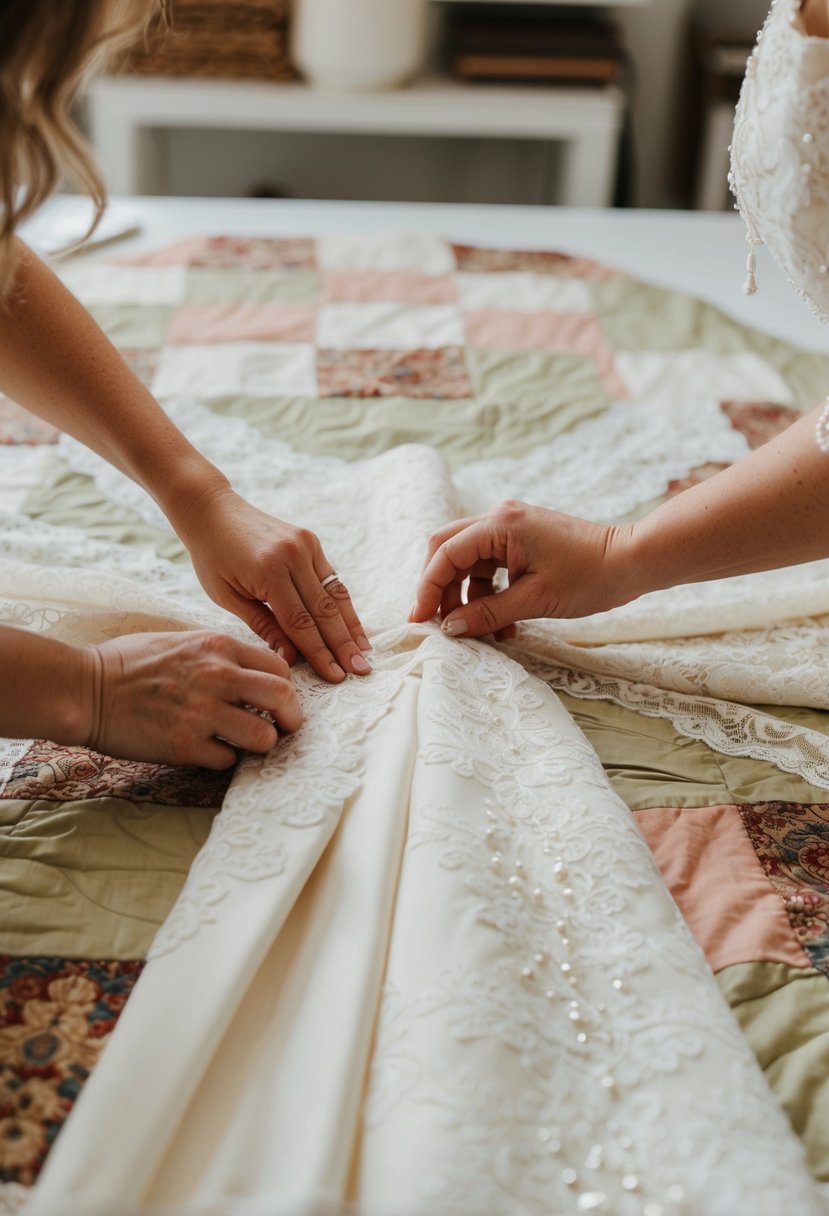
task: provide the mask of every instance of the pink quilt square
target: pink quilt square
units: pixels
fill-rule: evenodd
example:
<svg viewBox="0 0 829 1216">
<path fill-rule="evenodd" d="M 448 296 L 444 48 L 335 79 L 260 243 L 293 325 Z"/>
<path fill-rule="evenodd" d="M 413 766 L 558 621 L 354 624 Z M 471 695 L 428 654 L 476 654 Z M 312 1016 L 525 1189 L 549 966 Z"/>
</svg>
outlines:
<svg viewBox="0 0 829 1216">
<path fill-rule="evenodd" d="M 56 443 L 59 433 L 56 428 L 23 408 L 9 398 L 0 395 L 0 445 L 34 445 Z"/>
<path fill-rule="evenodd" d="M 722 401 L 721 408 L 730 420 L 733 427 L 743 435 L 752 449 L 759 447 L 786 429 L 801 417 L 801 412 L 790 406 L 768 402 L 746 402 Z"/>
<path fill-rule="evenodd" d="M 778 962 L 800 968 L 811 965 L 792 926 L 783 901 L 765 873 L 737 806 L 724 805 L 700 808 L 653 808 L 636 812 L 635 819 L 649 845 L 663 877 L 714 972 L 734 964 L 759 961 Z"/>
<path fill-rule="evenodd" d="M 184 305 L 172 315 L 165 341 L 170 345 L 200 345 L 239 341 L 259 341 L 313 343 L 315 336 L 316 311 L 313 305 L 291 304 L 211 304 L 207 305 Z"/>
<path fill-rule="evenodd" d="M 317 358 L 318 387 L 319 397 L 380 397 L 395 396 L 437 399 L 460 399 L 472 396 L 463 350 L 457 347 L 405 351 L 387 350 L 319 350 Z"/>
<path fill-rule="evenodd" d="M 183 265 L 220 269 L 258 270 L 313 269 L 316 263 L 316 242 L 309 238 L 274 238 L 219 236 L 196 236 L 154 251 L 112 259 L 117 264 L 154 266 Z"/>
<path fill-rule="evenodd" d="M 160 353 L 158 349 L 119 348 L 119 353 L 130 368 L 146 386 L 151 386 L 158 367 Z"/>
<path fill-rule="evenodd" d="M 372 302 L 396 302 L 426 305 L 456 303 L 457 295 L 454 280 L 451 275 L 432 275 L 403 271 L 329 271 L 324 274 L 322 280 L 322 303 Z"/>
<path fill-rule="evenodd" d="M 468 343 L 470 347 L 498 350 L 545 350 L 557 353 L 569 353 L 587 355 L 594 360 L 599 378 L 608 395 L 614 398 L 626 398 L 630 394 L 616 370 L 612 354 L 606 343 L 599 320 L 593 314 L 543 311 L 527 312 L 499 309 L 486 309 L 464 313 L 464 318 Z"/>
</svg>

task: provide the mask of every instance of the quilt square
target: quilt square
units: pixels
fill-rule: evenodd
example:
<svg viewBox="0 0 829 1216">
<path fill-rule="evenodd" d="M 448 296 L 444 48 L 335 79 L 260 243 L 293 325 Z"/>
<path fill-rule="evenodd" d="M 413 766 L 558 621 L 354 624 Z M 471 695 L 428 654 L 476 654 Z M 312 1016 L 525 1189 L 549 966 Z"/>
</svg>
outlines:
<svg viewBox="0 0 829 1216">
<path fill-rule="evenodd" d="M 465 326 L 470 347 L 519 351 L 544 349 L 564 353 L 586 354 L 594 360 L 599 378 L 611 398 L 623 398 L 628 396 L 625 384 L 616 372 L 613 357 L 604 340 L 602 330 L 594 316 L 577 313 L 529 312 L 510 311 L 492 308 L 485 311 L 466 313 Z"/>
<path fill-rule="evenodd" d="M 750 351 L 736 355 L 720 355 L 704 350 L 685 350 L 669 352 L 615 352 L 615 366 L 631 397 L 644 398 L 665 398 L 692 406 L 694 402 L 704 398 L 735 401 L 772 400 L 791 404 L 791 394 L 784 380 L 765 360 Z"/>
<path fill-rule="evenodd" d="M 317 260 L 322 271 L 408 271 L 423 274 L 444 275 L 455 271 L 455 258 L 449 244 L 437 236 L 427 233 L 383 234 L 373 236 L 355 236 L 333 235 L 320 238 L 317 243 Z"/>
<path fill-rule="evenodd" d="M 155 266 L 184 265 L 221 269 L 268 270 L 307 268 L 312 270 L 316 263 L 315 241 L 309 238 L 290 237 L 282 238 L 220 236 L 195 236 L 157 250 L 113 259 L 113 264 Z"/>
<path fill-rule="evenodd" d="M 795 408 L 770 402 L 762 402 L 722 401 L 721 408 L 731 422 L 732 426 L 744 436 L 750 448 L 754 450 L 781 433 L 801 417 L 801 413 Z"/>
<path fill-rule="evenodd" d="M 604 408 L 612 400 L 602 383 L 594 360 L 588 356 L 577 354 L 561 354 L 544 351 L 498 351 L 470 348 L 467 352 L 467 364 L 475 396 L 481 401 L 512 412 L 514 424 L 520 428 L 522 415 L 528 410 L 541 421 L 543 417 L 563 410 L 570 420 L 569 425 Z"/>
<path fill-rule="evenodd" d="M 734 964 L 763 961 L 784 963 L 793 967 L 809 967 L 809 961 L 787 917 L 783 902 L 767 877 L 736 806 L 712 806 L 700 808 L 654 808 L 636 812 L 635 819 L 649 845 L 662 876 L 714 972 Z"/>
<path fill-rule="evenodd" d="M 0 1180 L 30 1186 L 36 1181 L 47 1154 L 94 1067 L 143 968 L 143 962 L 89 962 L 58 958 L 13 958 L 5 954 L 0 957 Z"/>
<path fill-rule="evenodd" d="M 310 344 L 234 342 L 207 346 L 169 346 L 162 350 L 152 388 L 155 396 L 164 397 L 180 395 L 207 398 L 226 395 L 239 394 L 255 397 L 276 396 L 316 396 L 316 367 L 315 348 Z"/>
<path fill-rule="evenodd" d="M 121 304 L 94 305 L 88 310 L 115 346 L 121 348 L 158 348 L 163 345 L 170 320 L 175 312 L 174 307 L 161 305 L 149 306 L 138 306 Z"/>
<path fill-rule="evenodd" d="M 211 344 L 246 340 L 268 342 L 313 343 L 315 334 L 316 311 L 313 305 L 272 303 L 268 304 L 185 305 L 174 312 L 168 328 L 165 340 L 172 345 Z"/>
<path fill-rule="evenodd" d="M 416 350 L 422 348 L 431 349 L 464 345 L 465 339 L 462 319 L 458 310 L 450 305 L 418 306 L 386 302 L 329 304 L 320 306 L 317 324 L 317 343 L 320 348 L 337 349 L 361 349 Z"/>
<path fill-rule="evenodd" d="M 111 758 L 82 747 L 61 746 L 47 741 L 35 741 L 14 765 L 0 790 L 2 800 L 35 801 L 69 801 L 96 798 L 103 796 L 173 806 L 217 809 L 221 806 L 231 779 L 231 774 L 187 766 L 170 766 Z"/>
<path fill-rule="evenodd" d="M 310 238 L 290 237 L 276 238 L 220 236 L 206 238 L 199 247 L 191 252 L 188 261 L 191 266 L 240 269 L 252 271 L 269 270 L 314 269 L 316 262 L 316 242 Z"/>
<path fill-rule="evenodd" d="M 540 250 L 514 250 L 456 244 L 452 246 L 458 270 L 465 273 L 499 273 L 524 272 L 580 278 L 595 282 L 629 278 L 627 274 L 621 270 L 598 263 L 591 259 L 555 252 Z"/>
<path fill-rule="evenodd" d="M 26 410 L 8 397 L 0 396 L 0 445 L 34 445 L 55 443 L 59 433 L 57 429 Z"/>
<path fill-rule="evenodd" d="M 144 349 L 120 348 L 120 354 L 130 368 L 147 387 L 151 387 L 155 377 L 160 357 L 160 349 Z"/>
<path fill-rule="evenodd" d="M 292 304 L 311 304 L 316 302 L 319 290 L 319 281 L 315 270 L 304 268 L 288 270 L 281 269 L 265 271 L 234 268 L 222 269 L 196 266 L 187 268 L 183 302 L 190 305 L 212 305 L 227 306 L 233 304 L 256 305 L 275 303 Z"/>
<path fill-rule="evenodd" d="M 436 350 L 422 349 L 411 351 L 377 350 L 343 351 L 321 349 L 318 354 L 319 397 L 386 397 L 391 396 L 436 399 L 458 399 L 471 397 L 471 389 L 462 347 L 450 347 Z"/>
<path fill-rule="evenodd" d="M 460 273 L 455 276 L 460 306 L 465 313 L 492 310 L 528 313 L 539 312 L 572 312 L 589 313 L 592 309 L 591 290 L 585 281 L 560 276 L 543 275 L 529 272 L 505 272 L 500 274 L 484 273 Z"/>
<path fill-rule="evenodd" d="M 739 806 L 742 821 L 770 883 L 785 903 L 785 909 L 793 930 L 814 967 L 829 977 L 829 803 L 807 805 L 783 802 Z"/>
<path fill-rule="evenodd" d="M 327 271 L 322 276 L 321 300 L 325 303 L 359 303 L 384 301 L 423 305 L 457 304 L 457 292 L 454 278 L 450 275 L 431 275 L 410 271 L 391 271 L 363 270 L 359 271 Z"/>
<path fill-rule="evenodd" d="M 85 306 L 109 305 L 176 306 L 184 299 L 186 272 L 183 266 L 146 267 L 142 266 L 114 266 L 103 263 L 92 263 L 80 265 L 67 264 L 60 267 L 60 279 Z"/>
</svg>

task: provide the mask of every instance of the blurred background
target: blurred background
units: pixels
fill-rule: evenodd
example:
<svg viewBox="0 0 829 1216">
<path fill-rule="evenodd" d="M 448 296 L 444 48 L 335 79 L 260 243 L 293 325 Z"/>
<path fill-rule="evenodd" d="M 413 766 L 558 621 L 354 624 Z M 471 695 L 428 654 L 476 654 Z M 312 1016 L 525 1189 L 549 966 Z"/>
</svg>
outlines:
<svg viewBox="0 0 829 1216">
<path fill-rule="evenodd" d="M 728 142 L 744 64 L 769 0 L 620 0 L 601 4 L 516 0 L 173 0 L 174 29 L 157 22 L 146 38 L 90 87 L 85 118 L 114 193 L 579 205 L 720 210 L 731 206 L 726 183 Z"/>
</svg>

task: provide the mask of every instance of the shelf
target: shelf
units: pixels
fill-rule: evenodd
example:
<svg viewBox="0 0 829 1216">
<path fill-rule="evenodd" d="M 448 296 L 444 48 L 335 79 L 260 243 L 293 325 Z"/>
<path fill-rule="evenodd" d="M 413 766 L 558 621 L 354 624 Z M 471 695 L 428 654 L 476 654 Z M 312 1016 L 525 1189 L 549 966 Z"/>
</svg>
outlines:
<svg viewBox="0 0 829 1216">
<path fill-rule="evenodd" d="M 381 93 L 355 93 L 319 90 L 300 83 L 277 84 L 264 81 L 234 81 L 168 77 L 120 76 L 99 78 L 91 84 L 90 95 L 99 114 L 128 112 L 146 126 L 252 129 L 496 138 L 554 139 L 612 126 L 618 132 L 624 111 L 624 96 L 616 86 L 585 87 L 473 84 L 440 77 L 424 77 L 408 87 Z"/>
<path fill-rule="evenodd" d="M 531 4 L 564 7 L 589 7 L 602 8 L 645 7 L 651 4 L 653 0 L 432 0 L 436 3 L 443 3 L 447 2 L 458 3 L 470 2 L 477 3 L 493 3 L 506 4 L 510 3 L 523 4 Z"/>
<path fill-rule="evenodd" d="M 133 76 L 104 76 L 92 81 L 88 92 L 93 139 L 108 171 L 110 188 L 117 193 L 163 193 L 162 155 L 157 145 L 157 134 L 171 128 L 192 128 L 494 139 L 526 139 L 564 142 L 566 151 L 561 201 L 575 205 L 606 205 L 611 199 L 618 140 L 625 109 L 625 95 L 615 86 L 584 87 L 472 84 L 442 77 L 424 77 L 406 88 L 378 94 L 327 92 L 303 84 Z"/>
</svg>

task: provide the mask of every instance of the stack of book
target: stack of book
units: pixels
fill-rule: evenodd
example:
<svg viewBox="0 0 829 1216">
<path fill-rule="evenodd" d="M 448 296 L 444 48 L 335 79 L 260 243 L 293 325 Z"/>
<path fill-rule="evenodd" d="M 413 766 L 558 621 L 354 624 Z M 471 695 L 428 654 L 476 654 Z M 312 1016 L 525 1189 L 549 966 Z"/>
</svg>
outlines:
<svg viewBox="0 0 829 1216">
<path fill-rule="evenodd" d="M 173 6 L 173 28 L 168 30 L 160 16 L 155 17 L 149 29 L 123 57 L 116 70 L 141 74 L 282 80 L 294 79 L 296 74 L 288 58 L 289 0 L 175 0 Z"/>
<path fill-rule="evenodd" d="M 465 80 L 484 80 L 600 84 L 616 81 L 626 58 L 617 27 L 604 17 L 537 5 L 490 3 L 465 3 L 448 6 L 446 43 L 451 70 Z"/>
</svg>

